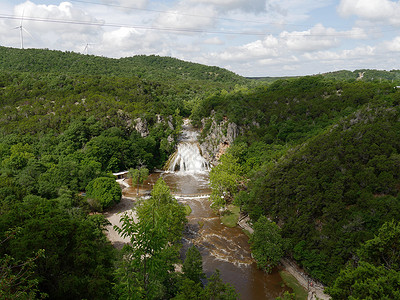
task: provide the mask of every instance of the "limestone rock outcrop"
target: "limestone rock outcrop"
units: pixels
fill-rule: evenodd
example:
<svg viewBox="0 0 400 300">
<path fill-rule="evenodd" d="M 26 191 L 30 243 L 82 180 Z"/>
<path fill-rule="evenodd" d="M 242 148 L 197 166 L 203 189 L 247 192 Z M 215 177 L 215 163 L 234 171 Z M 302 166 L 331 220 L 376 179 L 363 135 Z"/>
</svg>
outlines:
<svg viewBox="0 0 400 300">
<path fill-rule="evenodd" d="M 241 132 L 240 128 L 236 124 L 225 119 L 218 123 L 213 117 L 202 119 L 202 130 L 206 130 L 208 132 L 204 134 L 200 142 L 200 147 L 202 154 L 211 164 L 216 165 L 220 156 L 225 153 L 226 149 L 231 145 L 236 138 Z"/>
</svg>

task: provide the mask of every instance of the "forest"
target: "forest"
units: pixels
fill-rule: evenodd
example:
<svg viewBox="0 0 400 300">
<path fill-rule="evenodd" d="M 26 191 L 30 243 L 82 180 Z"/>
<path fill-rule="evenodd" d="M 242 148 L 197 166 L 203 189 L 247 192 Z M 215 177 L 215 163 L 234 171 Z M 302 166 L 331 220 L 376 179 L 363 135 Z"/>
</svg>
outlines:
<svg viewBox="0 0 400 300">
<path fill-rule="evenodd" d="M 398 220 L 400 209 L 399 185 L 400 181 L 400 126 L 400 95 L 391 81 L 374 82 L 350 81 L 339 81 L 321 76 L 314 76 L 285 80 L 278 80 L 268 86 L 216 95 L 205 99 L 193 112 L 193 120 L 199 120 L 214 113 L 214 118 L 219 119 L 225 116 L 247 129 L 220 159 L 221 163 L 210 172 L 211 185 L 224 188 L 216 188 L 211 198 L 220 205 L 233 202 L 249 215 L 256 229 L 252 244 L 255 257 L 260 261 L 263 268 L 276 264 L 285 255 L 294 259 L 314 278 L 329 286 L 341 286 L 346 282 L 346 291 L 339 291 L 329 287 L 326 291 L 336 299 L 366 299 L 397 299 L 400 285 L 398 224 L 390 223 Z M 373 242 L 381 251 L 390 252 L 377 259 L 381 254 L 367 258 L 371 268 L 367 272 L 361 263 L 364 244 Z M 364 280 L 362 296 L 358 295 L 360 280 Z M 377 268 L 381 271 L 380 279 L 371 275 Z M 264 253 L 271 242 L 275 252 Z M 387 235 L 381 238 L 376 237 L 378 232 Z M 383 261 L 391 261 L 390 267 Z M 385 280 L 385 291 L 381 286 Z M 282 251 L 276 255 L 277 248 Z"/>
<path fill-rule="evenodd" d="M 246 79 L 226 70 L 155 56 L 142 56 L 114 59 L 67 52 L 33 49 L 22 50 L 0 47 L 0 256 L 0 296 L 5 299 L 222 299 L 236 299 L 235 289 L 221 281 L 218 271 L 205 281 L 198 250 L 191 247 L 183 263 L 183 273 L 175 272 L 173 265 L 179 262 L 180 241 L 185 223 L 184 209 L 172 196 L 164 181 L 158 182 L 149 198 L 138 205 L 139 223 L 134 223 L 127 215 L 119 232 L 132 241 L 122 252 L 114 249 L 104 235 L 105 218 L 99 213 L 121 200 L 121 191 L 111 173 L 146 166 L 149 170 L 160 169 L 174 150 L 183 119 L 189 117 L 207 136 L 211 120 L 234 122 L 242 131 L 210 174 L 213 205 L 217 207 L 232 203 L 241 207 L 242 213 L 249 215 L 256 231 L 250 240 L 255 258 L 266 271 L 284 256 L 291 257 L 312 277 L 327 285 L 326 292 L 335 299 L 395 299 L 400 297 L 400 225 L 396 223 L 400 215 L 400 91 L 393 87 L 400 84 L 395 71 L 364 70 L 363 80 L 356 80 L 358 72 L 265 80 Z M 266 256 L 262 249 L 279 249 Z"/>
</svg>

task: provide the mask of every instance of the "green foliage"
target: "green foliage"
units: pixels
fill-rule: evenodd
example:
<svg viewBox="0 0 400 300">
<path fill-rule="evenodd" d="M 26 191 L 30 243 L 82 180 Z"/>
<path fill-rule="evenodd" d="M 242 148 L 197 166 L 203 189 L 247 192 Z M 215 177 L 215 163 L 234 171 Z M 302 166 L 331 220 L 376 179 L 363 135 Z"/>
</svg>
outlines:
<svg viewBox="0 0 400 300">
<path fill-rule="evenodd" d="M 229 151 L 223 155 L 220 160 L 220 163 L 211 170 L 210 175 L 210 185 L 212 189 L 212 192 L 209 199 L 213 202 L 213 207 L 224 206 L 232 200 L 234 196 L 238 191 L 239 180 L 240 180 L 242 174 L 240 165 L 238 163 L 236 159 Z"/>
<path fill-rule="evenodd" d="M 370 262 L 378 266 L 383 266 L 387 269 L 391 269 L 395 270 L 400 271 L 400 223 L 392 221 L 383 224 L 379 230 L 377 235 L 372 239 L 365 242 L 358 252 L 358 254 L 361 260 Z"/>
<path fill-rule="evenodd" d="M 2 215 L 0 223 L 0 233 L 2 234 L 12 226 L 20 226 L 20 231 L 15 237 L 2 244 L 1 253 L 2 257 L 10 256 L 17 261 L 28 261 L 32 258 L 34 253 L 44 250 L 45 257 L 38 257 L 34 262 L 36 266 L 29 279 L 37 282 L 40 293 L 47 293 L 51 299 L 75 299 L 79 298 L 96 299 L 103 299 L 110 296 L 111 290 L 113 259 L 113 249 L 110 243 L 106 239 L 103 233 L 104 227 L 82 212 L 76 211 L 72 214 L 59 206 L 57 201 L 46 200 L 37 196 L 28 195 L 21 202 L 15 203 L 13 209 Z"/>
<path fill-rule="evenodd" d="M 222 68 L 202 65 L 183 61 L 169 57 L 150 56 L 140 55 L 132 57 L 117 59 L 75 53 L 38 49 L 17 49 L 0 47 L 0 69 L 5 70 L 14 70 L 36 72 L 49 72 L 71 74 L 81 74 L 117 76 L 122 76 L 127 77 L 136 76 L 148 79 L 183 81 L 181 82 L 202 81 L 227 82 L 236 84 L 246 82 L 244 78 Z M 39 84 L 34 87 L 39 90 L 43 87 Z M 104 88 L 112 88 L 112 84 L 107 84 Z M 4 85 L 7 81 L 4 78 L 0 83 Z M 61 83 L 54 81 L 54 86 Z M 34 61 L 31 57 L 35 57 Z"/>
<path fill-rule="evenodd" d="M 400 94 L 393 87 L 398 84 L 383 80 L 351 81 L 338 81 L 322 76 L 310 76 L 298 78 L 277 80 L 268 86 L 259 84 L 256 88 L 215 93 L 201 100 L 193 109 L 192 118 L 199 123 L 202 118 L 206 118 L 202 134 L 206 136 L 212 121 L 226 119 L 239 125 L 245 133 L 236 139 L 228 152 L 241 171 L 240 185 L 233 185 L 229 171 L 226 177 L 222 176 L 223 163 L 217 168 L 210 181 L 227 178 L 224 188 L 234 186 L 233 201 L 249 214 L 254 223 L 263 215 L 282 225 L 281 235 L 290 241 L 293 248 L 288 251 L 306 270 L 310 275 L 326 283 L 331 283 L 362 242 L 369 240 L 383 223 L 397 218 L 400 214 L 399 197 L 400 168 L 399 157 L 400 149 L 399 104 Z M 216 184 L 214 193 L 216 202 L 224 203 L 224 189 L 220 193 Z"/>
<path fill-rule="evenodd" d="M 132 178 L 132 183 L 134 183 L 137 187 L 137 196 L 139 193 L 139 184 L 141 184 L 147 179 L 149 175 L 149 171 L 147 168 L 141 167 L 138 169 L 132 169 L 134 168 L 129 169 L 128 176 L 128 177 Z"/>
<path fill-rule="evenodd" d="M 271 272 L 273 268 L 277 265 L 283 256 L 286 247 L 285 242 L 280 233 L 279 227 L 274 223 L 269 221 L 265 216 L 261 216 L 258 220 L 254 225 L 254 232 L 250 238 L 250 244 L 253 256 L 257 262 L 257 266 L 262 269 L 268 272 Z"/>
<path fill-rule="evenodd" d="M 183 264 L 182 270 L 185 277 L 196 283 L 200 283 L 202 279 L 206 278 L 204 272 L 203 274 L 202 262 L 202 258 L 200 252 L 196 246 L 192 245 L 187 251 L 186 253 L 186 257 Z"/>
<path fill-rule="evenodd" d="M 381 70 L 359 69 L 360 70 L 349 71 L 345 71 L 345 70 L 326 73 L 322 75 L 327 78 L 334 78 L 338 80 L 343 80 L 352 81 L 356 80 L 367 81 L 380 81 L 385 80 L 391 81 L 400 79 L 400 70 L 393 70 L 387 71 Z M 360 73 L 362 73 L 362 77 L 360 77 Z"/>
<path fill-rule="evenodd" d="M 332 285 L 326 289 L 326 292 L 332 296 L 332 299 L 400 299 L 400 271 L 399 267 L 400 247 L 400 224 L 393 222 L 384 223 L 380 229 L 378 235 L 372 239 L 365 242 L 360 248 L 358 252 L 360 260 L 354 264 L 348 264 L 340 273 Z"/>
<path fill-rule="evenodd" d="M 294 300 L 296 299 L 296 295 L 293 293 L 291 293 L 287 291 L 285 291 L 282 297 L 279 297 L 275 299 L 278 300 Z"/>
<path fill-rule="evenodd" d="M 253 176 L 248 197 L 242 197 L 245 201 L 244 207 L 255 221 L 262 213 L 283 224 L 282 231 L 283 236 L 292 239 L 295 257 L 313 276 L 325 282 L 330 282 L 349 258 L 361 242 L 366 240 L 386 221 L 396 218 L 400 213 L 397 185 L 400 179 L 397 157 L 400 154 L 398 112 L 390 103 L 376 103 L 360 110 L 300 145 L 287 152 L 273 164 L 266 164 L 261 171 Z"/>
<path fill-rule="evenodd" d="M 162 298 L 168 293 L 170 274 L 174 269 L 174 264 L 179 261 L 178 243 L 182 237 L 183 229 L 186 220 L 184 207 L 177 202 L 171 195 L 168 187 L 162 179 L 160 178 L 154 186 L 152 193 L 152 197 L 139 203 L 136 209 L 138 221 L 133 216 L 126 214 L 121 218 L 122 228 L 115 227 L 122 236 L 130 238 L 130 243 L 124 247 L 125 254 L 123 266 L 118 270 L 119 284 L 123 299 L 147 299 Z"/>
<path fill-rule="evenodd" d="M 208 280 L 208 283 L 204 291 L 205 299 L 210 299 L 229 300 L 233 300 L 238 299 L 238 295 L 233 287 L 228 284 L 224 283 L 223 282 L 220 277 L 220 273 L 218 269 L 217 269 Z"/>
<path fill-rule="evenodd" d="M 134 264 L 119 268 L 121 283 L 115 284 L 113 251 L 104 234 L 105 220 L 96 215 L 89 216 L 90 208 L 82 193 L 87 187 L 87 197 L 93 200 L 91 204 L 99 211 L 119 201 L 121 194 L 120 188 L 113 178 L 108 178 L 110 172 L 116 172 L 146 165 L 149 170 L 162 167 L 175 146 L 174 140 L 179 133 L 182 117 L 190 115 L 192 108 L 206 95 L 221 88 L 231 90 L 235 84 L 244 84 L 248 81 L 224 69 L 188 63 L 169 58 L 139 56 L 117 60 L 65 52 L 32 49 L 22 50 L 0 47 L 0 159 L 0 241 L 9 227 L 21 226 L 21 235 L 1 245 L 0 253 L 10 266 L 15 262 L 28 262 L 41 249 L 45 249 L 46 257 L 35 260 L 36 267 L 26 271 L 32 276 L 19 286 L 47 294 L 52 299 L 111 299 L 111 285 L 119 287 L 140 278 L 140 282 L 131 297 L 145 294 L 168 298 L 176 296 L 178 275 L 173 272 L 173 263 L 178 262 L 178 246 L 185 221 L 184 209 L 167 192 L 166 184 L 157 186 L 148 204 L 139 205 L 138 211 L 143 223 L 144 238 L 159 236 L 162 250 L 147 267 L 147 272 L 141 271 L 129 280 L 122 274 L 131 274 Z M 151 273 L 152 284 L 143 283 L 141 275 Z M 138 124 L 144 125 L 139 131 Z"/>
<path fill-rule="evenodd" d="M 179 284 L 178 291 L 177 295 L 173 298 L 171 299 L 178 300 L 201 300 L 205 299 L 203 292 L 204 294 L 203 288 L 201 283 L 196 283 L 188 278 L 184 277 L 180 280 Z"/>
<path fill-rule="evenodd" d="M 115 204 L 120 202 L 122 195 L 121 187 L 119 185 L 113 178 L 107 177 L 99 177 L 90 182 L 89 183 L 86 188 L 86 195 L 88 199 L 92 199 L 100 204 L 101 209 L 107 208 Z"/>
<path fill-rule="evenodd" d="M 367 262 L 361 261 L 356 268 L 350 267 L 345 268 L 338 276 L 333 286 L 326 289 L 327 293 L 332 296 L 332 299 L 398 299 L 400 296 L 400 275 L 398 271 L 392 270 L 388 270 L 382 266 L 377 267 L 374 265 Z"/>
<path fill-rule="evenodd" d="M 4 257 L 0 258 L 0 297 L 3 299 L 32 299 L 45 298 L 46 294 L 37 295 L 38 291 L 38 280 L 32 278 L 36 267 L 35 262 L 38 259 L 44 257 L 44 251 L 42 248 L 33 256 L 22 262 L 21 261 L 17 261 L 11 256 L 5 253 Z M 20 229 L 19 228 L 6 232 L 5 238 L 0 243 L 1 245 L 10 239 L 14 238 Z"/>
</svg>

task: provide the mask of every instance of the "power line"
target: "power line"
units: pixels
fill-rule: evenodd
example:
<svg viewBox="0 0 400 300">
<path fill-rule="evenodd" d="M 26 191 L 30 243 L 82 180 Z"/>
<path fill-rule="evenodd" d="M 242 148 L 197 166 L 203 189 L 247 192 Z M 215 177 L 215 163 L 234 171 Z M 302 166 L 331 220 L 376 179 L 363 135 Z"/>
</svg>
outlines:
<svg viewBox="0 0 400 300">
<path fill-rule="evenodd" d="M 131 10 L 151 12 L 166 14 L 186 16 L 192 17 L 203 18 L 228 21 L 246 23 L 262 24 L 266 25 L 283 26 L 287 26 L 308 28 L 312 25 L 303 25 L 290 23 L 278 22 L 269 22 L 253 20 L 243 19 L 229 18 L 219 17 L 215 17 L 203 15 L 193 14 L 184 13 L 172 11 L 160 10 L 145 8 L 140 8 L 129 6 L 124 6 L 115 4 L 105 3 L 100 3 L 91 1 L 77 0 L 70 0 L 70 2 L 74 2 L 79 3 L 96 5 L 110 7 L 119 8 L 127 10 Z M 376 28 L 376 25 L 372 25 L 370 26 L 362 26 L 365 28 Z M 346 28 L 344 27 L 336 27 L 337 28 Z M 391 27 L 393 26 L 388 25 Z"/>
<path fill-rule="evenodd" d="M 119 28 L 123 27 L 128 28 L 150 30 L 174 32 L 185 32 L 209 34 L 236 35 L 259 36 L 263 36 L 272 34 L 271 32 L 261 31 L 227 31 L 209 30 L 198 28 L 188 28 L 166 27 L 162 27 L 139 25 L 108 23 L 101 21 L 98 22 L 90 21 L 70 20 L 60 19 L 45 18 L 31 17 L 24 17 L 25 21 L 41 22 L 65 24 L 78 25 L 92 26 L 107 27 Z M 345 32 L 340 33 L 340 32 L 332 34 L 316 34 L 300 32 L 290 33 L 289 32 L 283 37 L 324 37 L 328 38 L 337 37 L 362 37 L 366 34 L 357 34 Z M 19 16 L 9 15 L 0 14 L 0 19 L 20 20 L 23 19 Z M 384 32 L 378 30 L 376 32 Z M 394 29 L 389 31 L 394 31 Z"/>
<path fill-rule="evenodd" d="M 122 27 L 138 29 L 155 30 L 163 31 L 180 32 L 206 33 L 209 34 L 220 34 L 243 35 L 265 35 L 265 32 L 244 32 L 222 31 L 214 31 L 202 29 L 188 28 L 166 27 L 160 27 L 140 25 L 121 24 L 100 22 L 86 21 L 72 20 L 56 19 L 46 18 L 28 17 L 24 17 L 24 20 L 38 22 L 59 23 L 63 24 L 82 25 L 92 26 L 109 27 L 115 27 L 119 28 Z M 0 19 L 20 20 L 22 17 L 9 15 L 0 14 Z"/>
<path fill-rule="evenodd" d="M 149 12 L 153 12 L 165 14 L 177 15 L 193 17 L 220 20 L 237 22 L 248 23 L 261 24 L 270 25 L 283 26 L 281 25 L 305 27 L 304 25 L 292 24 L 276 22 L 268 22 L 252 20 L 248 20 L 231 18 L 215 17 L 202 15 L 182 13 L 172 11 L 168 11 L 151 9 L 143 8 L 139 8 L 124 6 L 113 4 L 100 3 L 96 2 L 77 0 L 70 0 L 73 2 L 103 6 L 112 7 L 130 10 L 144 11 Z"/>
</svg>

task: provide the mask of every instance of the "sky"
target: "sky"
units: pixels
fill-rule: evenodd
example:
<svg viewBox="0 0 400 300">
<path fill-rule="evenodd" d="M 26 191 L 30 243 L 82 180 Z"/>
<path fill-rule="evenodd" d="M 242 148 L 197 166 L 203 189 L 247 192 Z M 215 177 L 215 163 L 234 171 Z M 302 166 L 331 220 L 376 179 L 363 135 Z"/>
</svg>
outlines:
<svg viewBox="0 0 400 300">
<path fill-rule="evenodd" d="M 310 75 L 346 69 L 353 70 L 362 68 L 391 70 L 400 68 L 400 1 L 382 0 L 179 0 L 98 0 L 64 1 L 49 0 L 11 1 L 0 0 L 0 46 L 21 48 L 21 30 L 24 48 L 44 48 L 117 58 L 144 54 L 149 55 L 170 56 L 187 61 L 222 67 L 246 77 Z"/>
</svg>

